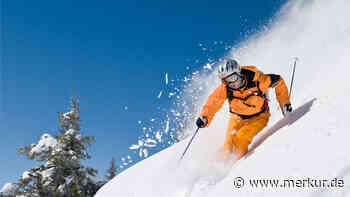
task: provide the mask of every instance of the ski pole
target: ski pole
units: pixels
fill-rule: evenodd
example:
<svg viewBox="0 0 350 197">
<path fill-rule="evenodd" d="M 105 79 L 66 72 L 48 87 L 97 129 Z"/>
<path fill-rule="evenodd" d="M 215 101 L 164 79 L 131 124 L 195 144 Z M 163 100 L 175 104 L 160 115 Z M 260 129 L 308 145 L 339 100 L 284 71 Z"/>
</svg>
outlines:
<svg viewBox="0 0 350 197">
<path fill-rule="evenodd" d="M 179 161 L 181 161 L 186 153 L 188 149 L 194 138 L 198 132 L 199 131 L 199 127 L 198 127 L 195 132 L 187 146 L 181 157 Z"/>
<path fill-rule="evenodd" d="M 295 59 L 294 57 L 294 64 L 292 78 L 291 84 L 290 88 L 289 97 L 291 97 L 292 90 L 294 79 L 295 71 L 296 67 L 296 63 L 298 60 L 297 56 Z"/>
</svg>

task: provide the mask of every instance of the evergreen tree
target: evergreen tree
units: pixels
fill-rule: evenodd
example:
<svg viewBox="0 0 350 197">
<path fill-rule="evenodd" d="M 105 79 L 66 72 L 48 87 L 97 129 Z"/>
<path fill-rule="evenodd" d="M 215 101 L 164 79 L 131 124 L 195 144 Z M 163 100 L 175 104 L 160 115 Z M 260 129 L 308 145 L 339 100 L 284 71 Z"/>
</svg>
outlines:
<svg viewBox="0 0 350 197">
<path fill-rule="evenodd" d="M 113 179 L 116 175 L 117 168 L 115 164 L 115 160 L 113 157 L 110 163 L 110 167 L 107 171 L 107 176 L 106 174 L 107 181 L 109 181 Z"/>
<path fill-rule="evenodd" d="M 103 184 L 104 182 L 97 177 L 97 170 L 82 165 L 80 160 L 90 159 L 90 155 L 87 153 L 87 149 L 95 139 L 90 136 L 84 137 L 80 130 L 80 118 L 79 113 L 80 109 L 76 98 L 71 98 L 71 109 L 66 113 L 58 113 L 59 119 L 59 134 L 54 135 L 53 137 L 49 134 L 45 134 L 41 137 L 39 143 L 19 148 L 19 152 L 31 159 L 35 159 L 40 162 L 45 162 L 41 166 L 34 168 L 24 173 L 18 185 L 22 194 L 27 197 L 36 197 L 40 196 L 51 197 L 74 197 L 78 196 L 85 197 L 92 197 Z"/>
</svg>

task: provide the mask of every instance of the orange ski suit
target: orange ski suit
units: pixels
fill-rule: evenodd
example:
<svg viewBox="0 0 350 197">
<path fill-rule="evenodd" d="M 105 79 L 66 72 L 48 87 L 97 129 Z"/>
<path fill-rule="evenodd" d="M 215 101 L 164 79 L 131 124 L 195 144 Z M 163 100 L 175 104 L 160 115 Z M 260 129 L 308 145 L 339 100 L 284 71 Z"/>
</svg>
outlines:
<svg viewBox="0 0 350 197">
<path fill-rule="evenodd" d="M 234 151 L 235 156 L 239 159 L 246 154 L 248 150 L 248 146 L 252 141 L 253 137 L 267 125 L 270 115 L 266 93 L 269 88 L 274 88 L 278 102 L 281 108 L 282 109 L 285 104 L 290 104 L 290 99 L 288 93 L 288 89 L 282 77 L 274 74 L 264 74 L 258 70 L 255 66 L 241 66 L 241 73 L 245 80 L 245 85 L 239 90 L 234 90 L 228 87 L 224 81 L 211 93 L 202 109 L 201 116 L 208 118 L 208 124 L 205 126 L 208 127 L 212 121 L 216 112 L 221 108 L 224 102 L 228 99 L 231 114 L 226 133 L 226 138 L 221 151 L 225 156 Z"/>
</svg>

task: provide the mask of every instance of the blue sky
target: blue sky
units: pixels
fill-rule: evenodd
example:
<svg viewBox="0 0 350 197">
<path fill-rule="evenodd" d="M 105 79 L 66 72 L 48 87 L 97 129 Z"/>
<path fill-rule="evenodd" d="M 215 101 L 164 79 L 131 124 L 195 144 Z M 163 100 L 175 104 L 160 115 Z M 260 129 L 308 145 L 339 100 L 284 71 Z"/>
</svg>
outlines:
<svg viewBox="0 0 350 197">
<path fill-rule="evenodd" d="M 42 133 L 56 133 L 58 128 L 57 112 L 67 111 L 73 86 L 77 91 L 81 106 L 82 130 L 85 135 L 95 136 L 96 141 L 89 150 L 92 158 L 87 164 L 98 169 L 100 176 L 104 176 L 112 157 L 118 159 L 128 154 L 128 147 L 136 141 L 141 132 L 140 120 L 147 124 L 160 124 L 162 116 L 171 105 L 171 101 L 165 97 L 156 99 L 160 91 L 165 89 L 164 76 L 167 72 L 170 79 L 178 79 L 188 75 L 194 70 L 199 69 L 208 57 L 218 57 L 225 53 L 224 44 L 233 45 L 244 39 L 249 32 L 254 31 L 269 20 L 286 0 L 244 1 L 123 1 L 67 1 L 53 2 L 52 1 L 2 1 L 1 18 L 1 103 L 0 183 L 0 188 L 4 183 L 17 181 L 23 172 L 38 164 L 17 154 L 17 148 L 37 142 Z M 202 51 L 199 42 L 213 51 Z M 159 116 L 155 122 L 150 123 L 150 118 Z M 215 41 L 222 41 L 222 45 L 214 45 Z"/>
</svg>

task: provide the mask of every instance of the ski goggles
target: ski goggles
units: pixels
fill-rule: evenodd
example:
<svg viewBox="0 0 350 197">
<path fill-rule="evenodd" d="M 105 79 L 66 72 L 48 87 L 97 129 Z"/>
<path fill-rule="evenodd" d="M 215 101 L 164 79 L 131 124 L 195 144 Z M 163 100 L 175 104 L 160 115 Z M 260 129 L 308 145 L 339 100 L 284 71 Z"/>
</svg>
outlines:
<svg viewBox="0 0 350 197">
<path fill-rule="evenodd" d="M 235 82 L 242 77 L 237 73 L 234 73 L 230 75 L 223 79 L 225 81 L 229 83 L 234 82 Z"/>
</svg>

